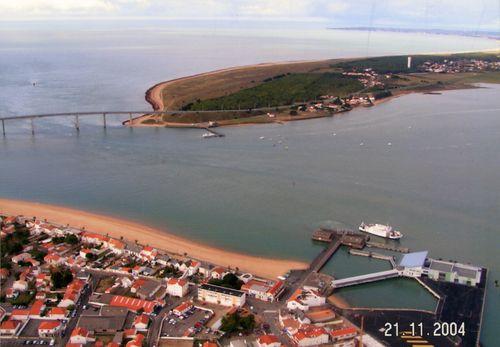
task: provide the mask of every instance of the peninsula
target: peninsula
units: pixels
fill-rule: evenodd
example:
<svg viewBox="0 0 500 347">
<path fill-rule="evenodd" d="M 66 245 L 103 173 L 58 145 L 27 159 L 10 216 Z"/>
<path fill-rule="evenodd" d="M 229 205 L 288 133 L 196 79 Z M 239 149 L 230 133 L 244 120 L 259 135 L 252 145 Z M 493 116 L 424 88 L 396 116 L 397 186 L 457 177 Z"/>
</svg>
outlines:
<svg viewBox="0 0 500 347">
<path fill-rule="evenodd" d="M 333 116 L 359 106 L 371 106 L 394 97 L 414 92 L 433 93 L 444 90 L 474 88 L 476 83 L 500 83 L 500 64 L 499 51 L 469 53 L 403 56 L 385 56 L 381 57 L 271 63 L 223 69 L 158 83 L 146 92 L 146 99 L 156 111 L 168 111 L 168 114 L 147 114 L 123 123 L 132 126 L 189 127 L 207 128 L 215 126 L 283 122 Z"/>
</svg>

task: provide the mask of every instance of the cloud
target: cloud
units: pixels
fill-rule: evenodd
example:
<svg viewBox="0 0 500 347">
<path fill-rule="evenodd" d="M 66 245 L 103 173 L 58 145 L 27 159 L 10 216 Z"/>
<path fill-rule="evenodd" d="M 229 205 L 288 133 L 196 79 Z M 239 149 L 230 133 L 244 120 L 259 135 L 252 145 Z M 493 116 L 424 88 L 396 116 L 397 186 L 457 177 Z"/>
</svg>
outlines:
<svg viewBox="0 0 500 347">
<path fill-rule="evenodd" d="M 423 1 L 407 0 L 0 0 L 0 18 L 9 19 L 111 18 L 129 20 L 133 18 L 210 19 L 216 20 L 231 19 L 310 21 L 322 22 L 342 26 L 381 26 L 388 25 L 400 27 L 414 27 L 427 29 L 435 27 L 476 30 L 486 29 L 498 31 L 500 4 L 499 0 L 482 0 L 474 2 L 469 0 L 427 0 Z"/>
</svg>

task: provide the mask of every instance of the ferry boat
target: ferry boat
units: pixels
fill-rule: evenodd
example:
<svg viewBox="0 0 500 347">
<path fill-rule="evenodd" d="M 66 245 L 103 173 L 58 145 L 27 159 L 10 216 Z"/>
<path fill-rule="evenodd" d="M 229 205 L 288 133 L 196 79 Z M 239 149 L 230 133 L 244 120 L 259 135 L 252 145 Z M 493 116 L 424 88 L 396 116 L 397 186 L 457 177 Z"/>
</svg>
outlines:
<svg viewBox="0 0 500 347">
<path fill-rule="evenodd" d="M 399 239 L 403 237 L 402 233 L 396 230 L 394 230 L 392 226 L 380 224 L 365 224 L 363 221 L 359 227 L 360 231 L 375 235 L 381 237 L 392 239 Z"/>
</svg>

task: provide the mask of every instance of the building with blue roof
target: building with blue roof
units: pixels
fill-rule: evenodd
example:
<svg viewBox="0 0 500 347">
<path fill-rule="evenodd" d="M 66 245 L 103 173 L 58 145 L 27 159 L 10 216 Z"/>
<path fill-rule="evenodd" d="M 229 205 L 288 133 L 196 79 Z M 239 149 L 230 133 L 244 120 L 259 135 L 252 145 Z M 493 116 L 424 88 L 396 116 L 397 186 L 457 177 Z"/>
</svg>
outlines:
<svg viewBox="0 0 500 347">
<path fill-rule="evenodd" d="M 411 277 L 420 277 L 422 274 L 424 268 L 428 253 L 428 251 L 422 251 L 418 252 L 414 252 L 405 254 L 401 260 L 398 265 L 398 269 L 401 271 L 404 276 Z"/>
</svg>

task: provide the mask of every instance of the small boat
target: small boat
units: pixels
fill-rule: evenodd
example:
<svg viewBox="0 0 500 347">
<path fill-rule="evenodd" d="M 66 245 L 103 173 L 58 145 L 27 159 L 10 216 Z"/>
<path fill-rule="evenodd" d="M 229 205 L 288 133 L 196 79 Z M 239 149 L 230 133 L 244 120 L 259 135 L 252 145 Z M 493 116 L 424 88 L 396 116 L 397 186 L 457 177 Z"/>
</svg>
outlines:
<svg viewBox="0 0 500 347">
<path fill-rule="evenodd" d="M 208 138 L 217 137 L 219 136 L 215 134 L 210 132 L 207 132 L 202 135 L 203 138 Z"/>
<path fill-rule="evenodd" d="M 394 229 L 392 226 L 380 224 L 365 224 L 363 221 L 359 227 L 360 231 L 375 235 L 381 237 L 392 239 L 399 239 L 403 237 L 402 233 Z"/>
</svg>

